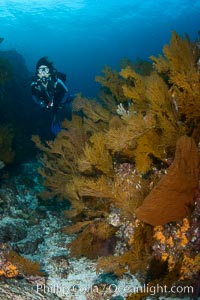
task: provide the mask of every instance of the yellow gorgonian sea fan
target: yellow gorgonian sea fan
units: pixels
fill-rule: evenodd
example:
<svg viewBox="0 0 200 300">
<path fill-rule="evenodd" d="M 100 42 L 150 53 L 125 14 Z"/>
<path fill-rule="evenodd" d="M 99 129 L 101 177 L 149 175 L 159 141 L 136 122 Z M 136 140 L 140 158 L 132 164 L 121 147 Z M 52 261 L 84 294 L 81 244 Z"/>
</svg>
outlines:
<svg viewBox="0 0 200 300">
<path fill-rule="evenodd" d="M 197 43 L 192 43 L 188 37 L 183 38 L 173 31 L 171 40 L 169 45 L 164 45 L 163 50 L 164 56 L 156 58 L 153 56 L 150 58 L 154 61 L 154 65 L 157 71 L 164 73 L 168 80 L 171 85 L 171 89 L 173 98 L 176 104 L 179 115 L 182 121 L 189 127 L 187 131 L 191 130 L 191 126 L 200 128 L 199 122 L 196 120 L 200 118 L 200 108 L 199 104 L 200 100 L 200 82 L 199 78 L 200 76 L 199 71 L 196 64 L 197 60 L 200 56 L 200 50 Z"/>
</svg>

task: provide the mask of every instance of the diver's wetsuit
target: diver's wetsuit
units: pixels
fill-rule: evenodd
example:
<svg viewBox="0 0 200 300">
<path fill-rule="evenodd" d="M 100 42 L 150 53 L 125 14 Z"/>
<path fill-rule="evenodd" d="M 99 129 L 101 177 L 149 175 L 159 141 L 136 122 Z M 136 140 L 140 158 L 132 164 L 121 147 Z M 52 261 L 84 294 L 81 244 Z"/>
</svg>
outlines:
<svg viewBox="0 0 200 300">
<path fill-rule="evenodd" d="M 57 78 L 55 79 L 49 78 L 48 81 L 47 87 L 45 87 L 42 83 L 40 79 L 33 81 L 31 85 L 32 95 L 33 100 L 42 107 L 47 108 L 53 107 L 54 111 L 61 107 L 66 103 L 71 101 L 70 95 L 69 94 L 68 89 L 61 79 Z"/>
<path fill-rule="evenodd" d="M 69 94 L 68 89 L 61 79 L 52 77 L 47 79 L 48 83 L 46 87 L 43 83 L 41 79 L 37 79 L 31 83 L 32 96 L 33 100 L 45 110 L 52 112 L 52 117 L 51 130 L 54 135 L 56 135 L 60 132 L 61 128 L 60 122 L 65 118 L 71 119 L 71 115 L 72 111 L 71 104 L 75 96 Z"/>
</svg>

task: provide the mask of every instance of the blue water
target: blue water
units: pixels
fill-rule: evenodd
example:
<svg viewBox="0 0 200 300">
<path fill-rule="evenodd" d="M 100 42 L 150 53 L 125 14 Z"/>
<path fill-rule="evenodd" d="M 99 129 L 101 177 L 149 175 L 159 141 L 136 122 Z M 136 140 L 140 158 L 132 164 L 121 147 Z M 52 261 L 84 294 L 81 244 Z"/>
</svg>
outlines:
<svg viewBox="0 0 200 300">
<path fill-rule="evenodd" d="M 200 0 L 102 0 L 0 0 L 0 37 L 6 38 L 0 46 L 0 50 L 15 49 L 24 56 L 29 70 L 34 72 L 36 62 L 42 56 L 49 56 L 59 70 L 68 74 L 68 85 L 72 93 L 80 92 L 86 96 L 95 96 L 100 86 L 95 81 L 95 76 L 100 74 L 106 64 L 118 70 L 122 58 L 127 57 L 133 61 L 138 57 L 146 59 L 151 55 L 158 55 L 162 50 L 163 45 L 169 42 L 172 29 L 181 35 L 187 32 L 192 40 L 197 37 L 200 26 Z"/>
</svg>

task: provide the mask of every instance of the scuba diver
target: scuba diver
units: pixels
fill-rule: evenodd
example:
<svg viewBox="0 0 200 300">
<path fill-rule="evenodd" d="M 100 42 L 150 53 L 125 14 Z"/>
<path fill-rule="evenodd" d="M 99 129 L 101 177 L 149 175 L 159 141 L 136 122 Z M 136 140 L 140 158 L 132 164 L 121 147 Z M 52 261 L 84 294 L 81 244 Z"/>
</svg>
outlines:
<svg viewBox="0 0 200 300">
<path fill-rule="evenodd" d="M 53 115 L 53 121 L 52 119 L 51 129 L 55 136 L 57 135 L 61 129 L 60 125 L 59 110 L 65 107 L 66 104 L 72 102 L 74 97 L 70 95 L 67 87 L 64 82 L 66 79 L 66 75 L 62 73 L 57 71 L 54 67 L 52 62 L 47 57 L 43 57 L 38 60 L 36 67 L 36 79 L 32 82 L 31 86 L 32 98 L 42 109 L 52 111 Z"/>
</svg>

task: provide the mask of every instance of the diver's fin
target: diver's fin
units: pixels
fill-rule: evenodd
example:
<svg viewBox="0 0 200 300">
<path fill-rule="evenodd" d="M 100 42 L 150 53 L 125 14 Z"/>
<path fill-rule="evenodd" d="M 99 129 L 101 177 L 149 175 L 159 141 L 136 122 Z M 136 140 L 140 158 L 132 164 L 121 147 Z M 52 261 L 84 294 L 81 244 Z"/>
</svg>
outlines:
<svg viewBox="0 0 200 300">
<path fill-rule="evenodd" d="M 53 118 L 53 120 L 51 124 L 51 129 L 52 133 L 56 136 L 61 130 L 60 120 L 59 122 L 57 115 L 54 115 Z"/>
</svg>

